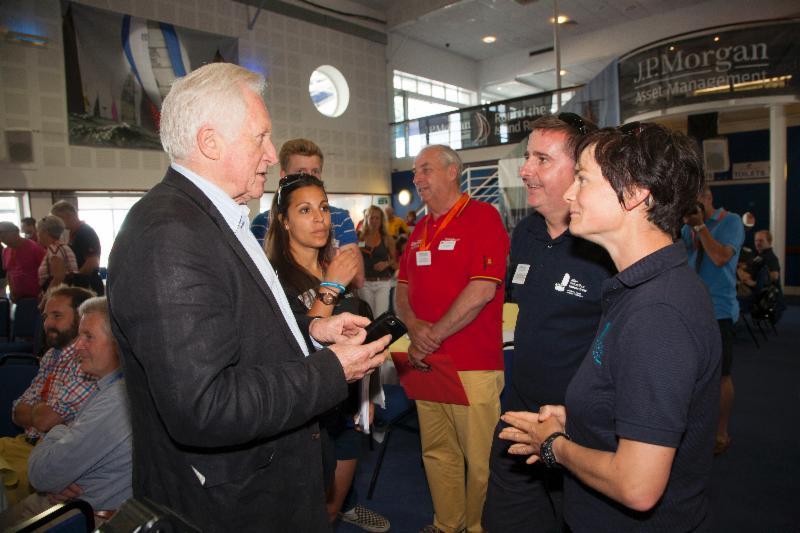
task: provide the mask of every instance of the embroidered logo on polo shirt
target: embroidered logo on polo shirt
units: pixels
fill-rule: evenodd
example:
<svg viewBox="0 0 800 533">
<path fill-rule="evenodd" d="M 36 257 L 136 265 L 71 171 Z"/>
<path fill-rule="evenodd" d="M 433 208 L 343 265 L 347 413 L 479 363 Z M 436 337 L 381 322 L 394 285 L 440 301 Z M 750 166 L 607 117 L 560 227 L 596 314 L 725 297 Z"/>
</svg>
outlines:
<svg viewBox="0 0 800 533">
<path fill-rule="evenodd" d="M 591 353 L 592 353 L 593 362 L 598 366 L 602 366 L 602 358 L 604 354 L 604 338 L 608 332 L 611 326 L 611 322 L 609 320 L 605 325 L 600 333 L 595 339 L 592 345 Z"/>
<path fill-rule="evenodd" d="M 565 273 L 560 283 L 554 284 L 554 289 L 558 292 L 563 292 L 579 298 L 583 298 L 588 289 L 576 279 L 572 277 L 569 273 Z"/>
</svg>

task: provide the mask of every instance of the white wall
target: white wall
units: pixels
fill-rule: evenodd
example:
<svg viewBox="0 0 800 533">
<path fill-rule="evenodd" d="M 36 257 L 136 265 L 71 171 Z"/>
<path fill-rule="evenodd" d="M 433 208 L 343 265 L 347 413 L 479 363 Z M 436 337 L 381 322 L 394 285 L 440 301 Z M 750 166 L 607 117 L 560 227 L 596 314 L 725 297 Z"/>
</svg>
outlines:
<svg viewBox="0 0 800 533">
<path fill-rule="evenodd" d="M 567 28 L 561 35 L 561 65 L 598 60 L 610 61 L 646 44 L 684 32 L 688 32 L 721 25 L 800 15 L 800 4 L 795 0 L 772 0 L 761 2 L 749 0 L 713 0 L 708 2 L 677 8 L 673 11 L 633 21 L 628 21 L 593 32 L 571 37 Z M 531 73 L 554 68 L 554 53 L 548 53 L 531 59 L 525 49 L 479 62 L 479 83 L 481 87 L 511 79 L 523 73 Z M 675 31 L 675 27 L 682 28 L 680 32 Z"/>
<path fill-rule="evenodd" d="M 294 137 L 304 136 L 316 141 L 326 155 L 325 174 L 327 187 L 334 192 L 388 193 L 390 189 L 387 92 L 385 69 L 385 46 L 263 10 L 253 31 L 246 29 L 256 9 L 230 0 L 204 0 L 176 2 L 172 0 L 86 0 L 84 4 L 170 23 L 188 28 L 238 37 L 240 63 L 268 74 L 268 88 L 265 98 L 273 119 L 275 145 Z M 59 0 L 7 0 L 0 4 L 0 26 L 12 26 L 11 22 L 24 21 L 50 39 L 47 48 L 39 49 L 12 44 L 0 39 L 0 132 L 8 128 L 27 128 L 34 130 L 35 164 L 15 165 L 0 161 L 0 189 L 31 190 L 147 190 L 160 180 L 169 161 L 162 152 L 69 146 L 67 136 L 66 95 Z M 350 106 L 340 118 L 329 118 L 319 114 L 310 99 L 307 90 L 310 73 L 320 64 L 332 64 L 344 74 L 350 86 Z M 267 184 L 267 190 L 274 190 L 277 180 L 277 169 L 272 169 Z"/>
<path fill-rule="evenodd" d="M 478 91 L 478 62 L 460 55 L 433 47 L 421 42 L 403 35 L 393 33 L 389 35 L 387 50 L 387 69 L 391 80 L 392 71 L 397 70 L 462 87 L 474 91 Z"/>
</svg>

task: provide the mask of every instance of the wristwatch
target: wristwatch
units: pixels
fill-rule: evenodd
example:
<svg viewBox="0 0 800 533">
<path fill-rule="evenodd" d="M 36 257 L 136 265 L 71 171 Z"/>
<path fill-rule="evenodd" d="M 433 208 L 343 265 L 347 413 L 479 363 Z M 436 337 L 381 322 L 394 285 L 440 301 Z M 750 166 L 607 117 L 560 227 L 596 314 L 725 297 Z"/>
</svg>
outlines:
<svg viewBox="0 0 800 533">
<path fill-rule="evenodd" d="M 335 305 L 338 301 L 340 295 L 327 291 L 317 291 L 316 299 L 320 301 L 325 305 Z"/>
<path fill-rule="evenodd" d="M 553 468 L 559 466 L 552 449 L 552 445 L 556 438 L 561 437 L 571 440 L 570 436 L 564 432 L 554 432 L 544 440 L 540 447 L 540 451 L 539 456 L 543 463 L 549 468 Z"/>
</svg>

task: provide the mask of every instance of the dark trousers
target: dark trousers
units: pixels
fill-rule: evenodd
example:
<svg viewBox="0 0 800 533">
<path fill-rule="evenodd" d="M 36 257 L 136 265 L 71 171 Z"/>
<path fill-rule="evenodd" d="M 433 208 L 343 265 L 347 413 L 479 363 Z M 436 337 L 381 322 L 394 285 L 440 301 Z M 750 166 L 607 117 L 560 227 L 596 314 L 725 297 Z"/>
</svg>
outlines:
<svg viewBox="0 0 800 533">
<path fill-rule="evenodd" d="M 528 466 L 525 462 L 527 456 L 509 455 L 506 450 L 512 443 L 499 439 L 498 435 L 505 423 L 500 422 L 495 430 L 490 459 L 490 471 L 486 499 L 481 523 L 488 533 L 502 533 L 512 531 L 532 531 L 546 533 L 564 531 L 563 514 L 563 472 L 559 469 L 550 469 L 539 463 Z"/>
</svg>

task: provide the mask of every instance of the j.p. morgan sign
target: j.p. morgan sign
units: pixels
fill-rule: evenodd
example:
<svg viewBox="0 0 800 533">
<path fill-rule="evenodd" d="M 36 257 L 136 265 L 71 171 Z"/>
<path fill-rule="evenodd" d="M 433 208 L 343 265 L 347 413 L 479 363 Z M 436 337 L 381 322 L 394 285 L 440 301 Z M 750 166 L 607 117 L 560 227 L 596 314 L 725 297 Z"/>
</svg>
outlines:
<svg viewBox="0 0 800 533">
<path fill-rule="evenodd" d="M 785 22 L 720 31 L 662 42 L 622 58 L 619 63 L 620 112 L 623 120 L 642 113 L 699 102 L 767 95 L 800 94 L 800 21 Z"/>
</svg>

